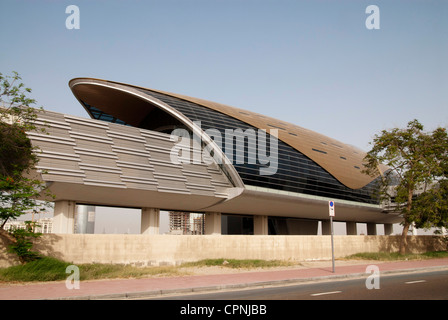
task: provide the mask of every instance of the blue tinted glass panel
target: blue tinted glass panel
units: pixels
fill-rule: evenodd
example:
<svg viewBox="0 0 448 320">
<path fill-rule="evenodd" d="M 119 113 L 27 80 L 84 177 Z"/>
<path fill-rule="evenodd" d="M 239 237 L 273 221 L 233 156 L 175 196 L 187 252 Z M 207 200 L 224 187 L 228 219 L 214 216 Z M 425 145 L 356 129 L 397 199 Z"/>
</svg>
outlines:
<svg viewBox="0 0 448 320">
<path fill-rule="evenodd" d="M 375 181 L 360 189 L 355 190 L 347 187 L 342 184 L 324 169 L 316 163 L 301 153 L 285 143 L 279 140 L 278 143 L 278 168 L 276 173 L 272 175 L 259 175 L 259 169 L 264 166 L 258 163 L 254 164 L 249 164 L 247 160 L 249 156 L 245 147 L 244 156 L 245 162 L 240 164 L 233 161 L 234 166 L 240 175 L 245 184 L 281 190 L 339 199 L 368 203 L 378 203 L 374 196 Z M 250 129 L 257 131 L 257 128 L 237 119 L 194 103 L 148 90 L 140 90 L 166 103 L 182 113 L 193 121 L 201 121 L 201 127 L 203 130 L 212 129 L 216 129 L 220 131 L 223 138 L 227 128 L 232 130 L 239 129 L 245 130 Z M 236 155 L 237 151 L 235 148 L 233 154 Z M 267 144 L 266 150 L 271 150 Z M 315 152 L 324 152 L 316 149 Z M 223 149 L 225 152 L 225 146 L 223 142 Z M 265 140 L 269 143 L 269 139 Z"/>
</svg>

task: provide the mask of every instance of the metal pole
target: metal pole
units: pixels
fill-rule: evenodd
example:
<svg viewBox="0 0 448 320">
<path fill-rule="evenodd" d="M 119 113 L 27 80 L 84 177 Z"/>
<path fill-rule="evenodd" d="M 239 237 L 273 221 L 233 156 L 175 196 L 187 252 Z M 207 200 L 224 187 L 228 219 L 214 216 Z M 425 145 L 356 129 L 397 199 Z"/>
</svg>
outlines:
<svg viewBox="0 0 448 320">
<path fill-rule="evenodd" d="M 332 272 L 335 273 L 335 267 L 334 250 L 334 244 L 333 237 L 334 233 L 333 228 L 333 218 L 334 217 L 330 216 L 331 234 L 331 240 L 332 258 Z"/>
</svg>

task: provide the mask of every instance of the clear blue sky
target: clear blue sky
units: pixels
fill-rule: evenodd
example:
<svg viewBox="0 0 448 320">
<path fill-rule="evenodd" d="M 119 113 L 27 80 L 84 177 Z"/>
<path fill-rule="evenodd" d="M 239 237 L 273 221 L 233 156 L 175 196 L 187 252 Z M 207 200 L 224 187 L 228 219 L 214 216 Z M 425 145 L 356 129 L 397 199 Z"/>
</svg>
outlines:
<svg viewBox="0 0 448 320">
<path fill-rule="evenodd" d="M 305 127 L 367 150 L 373 135 L 383 129 L 404 125 L 416 117 L 429 129 L 448 125 L 448 1 L 374 1 L 196 0 L 125 1 L 1 1 L 0 5 L 0 73 L 9 74 L 14 70 L 20 73 L 26 85 L 33 89 L 32 95 L 45 109 L 81 116 L 87 116 L 68 88 L 67 82 L 74 77 L 95 77 L 190 95 L 258 112 Z M 69 30 L 65 28 L 66 6 L 76 4 L 80 10 L 80 30 Z M 376 4 L 380 10 L 380 30 L 368 30 L 365 26 L 366 6 Z"/>
</svg>

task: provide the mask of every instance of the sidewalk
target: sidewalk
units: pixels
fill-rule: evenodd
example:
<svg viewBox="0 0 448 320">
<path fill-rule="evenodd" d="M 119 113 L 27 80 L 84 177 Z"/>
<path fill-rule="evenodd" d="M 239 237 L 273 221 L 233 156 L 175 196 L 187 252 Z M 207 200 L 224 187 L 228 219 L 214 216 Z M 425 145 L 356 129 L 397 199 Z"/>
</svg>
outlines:
<svg viewBox="0 0 448 320">
<path fill-rule="evenodd" d="M 337 260 L 334 274 L 331 269 L 331 260 L 325 268 L 303 268 L 275 271 L 244 272 L 228 274 L 204 275 L 168 277 L 137 279 L 102 280 L 92 281 L 80 281 L 80 289 L 67 289 L 64 281 L 33 284 L 0 284 L 0 300 L 66 299 L 120 299 L 146 297 L 153 297 L 176 293 L 200 292 L 214 290 L 244 288 L 297 283 L 309 281 L 326 280 L 334 278 L 367 277 L 366 268 L 369 264 L 358 264 L 339 266 Z M 448 268 L 448 258 L 417 261 L 383 262 L 374 262 L 379 268 L 381 274 Z"/>
</svg>

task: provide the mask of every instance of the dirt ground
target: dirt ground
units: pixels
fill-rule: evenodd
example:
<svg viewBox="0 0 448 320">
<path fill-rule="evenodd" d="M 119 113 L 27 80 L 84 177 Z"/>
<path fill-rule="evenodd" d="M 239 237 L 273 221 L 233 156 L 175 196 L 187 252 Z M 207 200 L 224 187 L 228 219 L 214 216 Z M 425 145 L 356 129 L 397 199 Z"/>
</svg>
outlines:
<svg viewBox="0 0 448 320">
<path fill-rule="evenodd" d="M 293 265 L 287 266 L 270 267 L 260 268 L 233 268 L 222 266 L 194 267 L 179 267 L 180 271 L 190 275 L 202 275 L 223 274 L 227 274 L 245 272 L 258 272 L 263 271 L 286 270 L 298 269 L 319 268 L 332 268 L 332 260 L 316 260 L 314 261 L 304 261 L 298 262 Z M 339 266 L 361 264 L 378 264 L 380 261 L 358 260 L 335 260 L 335 267 Z"/>
</svg>

